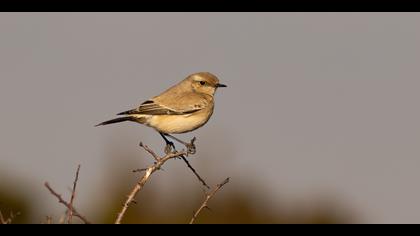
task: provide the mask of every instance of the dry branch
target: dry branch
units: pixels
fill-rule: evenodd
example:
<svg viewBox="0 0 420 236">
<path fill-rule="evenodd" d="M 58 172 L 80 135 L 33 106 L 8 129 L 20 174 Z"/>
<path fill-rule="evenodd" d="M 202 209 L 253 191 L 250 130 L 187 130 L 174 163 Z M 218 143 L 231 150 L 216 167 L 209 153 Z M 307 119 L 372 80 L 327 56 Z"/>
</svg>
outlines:
<svg viewBox="0 0 420 236">
<path fill-rule="evenodd" d="M 229 182 L 230 178 L 226 178 L 223 182 L 217 185 L 216 186 L 210 193 L 206 193 L 206 195 L 205 199 L 199 208 L 194 214 L 192 218 L 189 223 L 189 224 L 193 224 L 196 219 L 200 213 L 204 208 L 208 208 L 208 203 L 211 198 L 226 184 Z"/>
<path fill-rule="evenodd" d="M 194 174 L 198 179 L 206 188 L 210 189 L 210 188 L 204 180 L 191 165 L 187 159 L 186 160 L 186 156 L 188 156 L 188 154 L 195 154 L 196 152 L 196 148 L 194 143 L 196 140 L 196 138 L 191 139 L 190 143 L 187 143 L 173 136 L 168 134 L 168 136 L 181 143 L 185 145 L 187 149 L 187 155 L 182 155 L 180 156 L 187 166 Z M 176 152 L 175 146 L 173 144 L 172 146 Z"/>
<path fill-rule="evenodd" d="M 137 183 L 132 190 L 128 196 L 121 210 L 118 214 L 115 224 L 121 224 L 121 222 L 124 216 L 130 205 L 130 204 L 134 202 L 134 199 L 138 193 L 144 186 L 151 176 L 155 171 L 161 169 L 162 165 L 167 161 L 171 159 L 187 155 L 187 152 L 182 150 L 183 151 L 177 151 L 167 154 L 163 157 L 159 157 L 155 152 L 145 145 L 141 144 L 140 142 L 140 146 L 146 150 L 153 157 L 155 161 L 154 164 L 145 169 L 145 173 L 142 177 Z"/>
<path fill-rule="evenodd" d="M 190 164 L 187 159 L 186 159 L 184 155 L 182 155 L 180 156 L 187 165 L 196 176 L 201 183 L 206 187 L 209 189 L 210 189 L 210 188 L 204 180 L 196 171 Z"/>
<path fill-rule="evenodd" d="M 10 214 L 8 218 L 6 220 L 4 217 L 1 211 L 0 212 L 0 224 L 11 224 L 13 220 L 16 216 L 20 215 L 20 212 L 17 212 L 15 215 L 12 210 L 11 212 L 10 210 Z"/>
<path fill-rule="evenodd" d="M 68 218 L 68 224 L 70 224 L 72 223 L 73 209 L 73 204 L 75 196 L 77 183 L 79 175 L 79 173 L 81 165 L 79 163 L 76 173 L 75 180 L 74 180 L 72 192 L 70 201 L 69 206 L 67 220 Z"/>
<path fill-rule="evenodd" d="M 74 208 L 73 204 L 76 193 L 76 189 L 77 183 L 79 177 L 80 165 L 78 165 L 74 182 L 73 183 L 73 187 L 70 202 L 65 201 L 60 194 L 59 194 L 53 190 L 50 186 L 48 182 L 43 183 L 48 190 L 53 195 L 58 199 L 59 203 L 63 204 L 67 209 L 67 222 L 70 224 L 72 220 L 72 216 L 78 217 L 81 220 L 86 224 L 90 224 L 90 222 Z"/>
<path fill-rule="evenodd" d="M 61 195 L 55 192 L 50 186 L 48 182 L 45 182 L 45 186 L 50 192 L 53 195 L 58 199 L 59 203 L 63 204 L 69 211 L 70 208 L 70 203 L 66 202 L 61 196 Z M 77 210 L 73 207 L 72 206 L 73 216 L 77 217 L 81 220 L 86 224 L 91 224 L 83 215 L 79 214 Z"/>
</svg>

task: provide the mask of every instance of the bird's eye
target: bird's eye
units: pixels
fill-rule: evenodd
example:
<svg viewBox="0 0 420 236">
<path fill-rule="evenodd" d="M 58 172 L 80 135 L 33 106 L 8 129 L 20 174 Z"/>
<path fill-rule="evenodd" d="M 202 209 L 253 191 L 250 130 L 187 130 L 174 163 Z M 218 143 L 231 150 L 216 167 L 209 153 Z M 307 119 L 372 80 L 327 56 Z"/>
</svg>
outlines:
<svg viewBox="0 0 420 236">
<path fill-rule="evenodd" d="M 207 83 L 204 81 L 200 81 L 200 85 L 205 85 Z"/>
</svg>

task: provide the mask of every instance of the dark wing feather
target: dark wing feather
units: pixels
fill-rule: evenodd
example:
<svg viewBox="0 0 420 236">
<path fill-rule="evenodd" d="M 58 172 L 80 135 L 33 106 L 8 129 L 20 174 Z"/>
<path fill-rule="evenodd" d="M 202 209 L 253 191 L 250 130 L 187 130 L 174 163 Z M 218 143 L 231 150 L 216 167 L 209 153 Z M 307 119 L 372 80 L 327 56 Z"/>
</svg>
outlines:
<svg viewBox="0 0 420 236">
<path fill-rule="evenodd" d="M 156 115 L 180 115 L 193 113 L 197 111 L 202 109 L 202 107 L 197 107 L 196 109 L 192 109 L 187 111 L 175 111 L 171 109 L 155 103 L 153 101 L 149 100 L 141 104 L 138 108 L 119 113 L 119 114 L 116 115 L 128 115 L 135 114 Z"/>
</svg>

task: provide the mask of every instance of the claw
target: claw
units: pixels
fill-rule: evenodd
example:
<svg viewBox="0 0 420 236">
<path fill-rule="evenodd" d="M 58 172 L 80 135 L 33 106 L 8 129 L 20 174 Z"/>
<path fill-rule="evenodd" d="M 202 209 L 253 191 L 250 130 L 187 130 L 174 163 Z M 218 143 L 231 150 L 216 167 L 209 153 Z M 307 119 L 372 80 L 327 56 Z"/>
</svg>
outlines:
<svg viewBox="0 0 420 236">
<path fill-rule="evenodd" d="M 168 154 L 172 152 L 172 150 L 173 144 L 168 143 L 168 145 L 167 143 L 164 150 L 165 154 Z"/>
<path fill-rule="evenodd" d="M 187 150 L 188 154 L 191 154 L 192 155 L 196 153 L 196 148 L 194 144 L 190 145 L 192 144 L 188 144 L 187 146 Z"/>
<path fill-rule="evenodd" d="M 194 143 L 196 139 L 196 137 L 193 137 L 193 138 L 190 143 L 185 144 L 185 145 L 187 148 L 187 153 L 192 155 L 196 153 L 196 147 Z"/>
</svg>

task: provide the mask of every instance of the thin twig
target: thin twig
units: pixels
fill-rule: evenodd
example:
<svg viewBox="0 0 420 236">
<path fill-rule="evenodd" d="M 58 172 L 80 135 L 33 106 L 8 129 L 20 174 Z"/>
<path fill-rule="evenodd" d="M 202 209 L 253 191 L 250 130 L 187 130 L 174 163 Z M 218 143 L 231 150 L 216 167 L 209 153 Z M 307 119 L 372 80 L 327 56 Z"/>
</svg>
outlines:
<svg viewBox="0 0 420 236">
<path fill-rule="evenodd" d="M 2 213 L 0 209 L 0 224 L 7 224 L 5 219 L 4 218 Z"/>
<path fill-rule="evenodd" d="M 146 150 L 149 154 L 151 154 L 153 158 L 157 161 L 159 161 L 160 157 L 152 150 L 146 145 L 144 145 L 142 144 L 144 143 L 140 142 L 139 146 Z"/>
<path fill-rule="evenodd" d="M 207 184 L 196 171 L 190 164 L 187 159 L 186 159 L 184 155 L 179 156 L 183 159 L 183 160 L 196 176 L 203 185 L 209 189 L 211 188 L 207 185 Z"/>
<path fill-rule="evenodd" d="M 79 173 L 81 165 L 79 164 L 77 169 L 75 179 L 73 185 L 72 193 L 69 205 L 69 207 L 67 219 L 68 220 L 67 223 L 70 224 L 72 223 L 73 209 L 73 204 L 75 196 L 77 183 L 79 177 Z"/>
<path fill-rule="evenodd" d="M 190 143 L 187 143 L 171 135 L 167 134 L 170 137 L 179 142 L 183 144 L 187 147 L 187 153 L 186 155 L 182 155 L 180 156 L 184 162 L 185 162 L 188 167 L 195 175 L 198 179 L 206 188 L 210 189 L 210 188 L 204 180 L 191 165 L 185 156 L 188 156 L 188 154 L 195 154 L 196 150 L 194 143 L 196 139 L 194 136 L 193 139 L 191 139 Z M 172 144 L 173 149 L 176 151 L 176 149 L 174 145 Z"/>
<path fill-rule="evenodd" d="M 147 170 L 147 168 L 142 168 L 140 169 L 136 169 L 132 171 L 134 173 L 139 172 L 143 172 Z"/>
<path fill-rule="evenodd" d="M 208 202 L 223 186 L 229 182 L 230 178 L 226 178 L 223 182 L 217 185 L 216 186 L 213 191 L 209 192 L 211 193 L 206 194 L 205 200 L 204 201 L 199 208 L 194 214 L 192 218 L 189 223 L 189 224 L 193 224 L 196 219 L 200 213 L 204 208 L 208 208 Z"/>
<path fill-rule="evenodd" d="M 140 146 L 144 148 L 147 152 L 151 154 L 155 160 L 154 164 L 150 166 L 146 169 L 145 173 L 141 179 L 139 180 L 130 193 L 127 197 L 127 198 L 121 210 L 118 214 L 115 224 L 121 224 L 121 222 L 125 214 L 129 207 L 134 201 L 134 199 L 138 193 L 144 186 L 149 179 L 152 174 L 157 170 L 159 170 L 164 163 L 169 160 L 187 154 L 187 152 L 183 151 L 170 153 L 165 155 L 164 157 L 160 157 L 154 153 L 151 149 L 141 143 L 140 142 Z"/>
<path fill-rule="evenodd" d="M 73 214 L 73 216 L 77 217 L 81 220 L 86 224 L 91 224 L 85 217 L 78 213 L 78 212 L 75 208 L 70 206 L 70 203 L 66 202 L 61 196 L 61 195 L 55 192 L 50 186 L 48 182 L 45 182 L 44 184 L 45 186 L 50 192 L 53 195 L 58 199 L 59 203 L 63 204 L 69 211 L 71 207 L 72 208 Z"/>
</svg>

